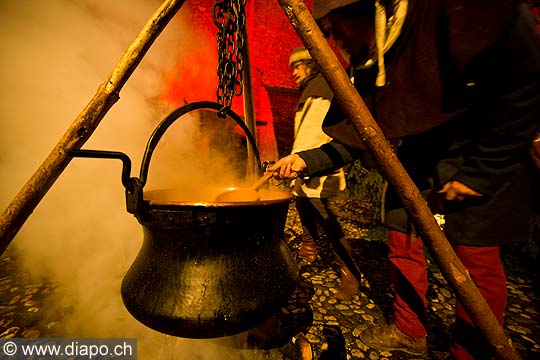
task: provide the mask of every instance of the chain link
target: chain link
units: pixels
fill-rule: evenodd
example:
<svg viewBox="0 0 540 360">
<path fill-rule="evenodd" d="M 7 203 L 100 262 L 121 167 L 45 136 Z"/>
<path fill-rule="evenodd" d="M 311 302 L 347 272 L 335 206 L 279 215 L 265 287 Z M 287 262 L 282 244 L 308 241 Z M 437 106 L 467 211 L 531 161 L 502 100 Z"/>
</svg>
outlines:
<svg viewBox="0 0 540 360">
<path fill-rule="evenodd" d="M 231 107 L 233 96 L 238 96 L 242 94 L 243 69 L 244 63 L 243 59 L 245 26 L 245 6 L 246 0 L 217 0 L 213 6 L 213 20 L 218 29 L 217 34 L 218 62 L 217 68 L 218 82 L 216 93 L 217 95 L 217 102 L 225 109 Z"/>
</svg>

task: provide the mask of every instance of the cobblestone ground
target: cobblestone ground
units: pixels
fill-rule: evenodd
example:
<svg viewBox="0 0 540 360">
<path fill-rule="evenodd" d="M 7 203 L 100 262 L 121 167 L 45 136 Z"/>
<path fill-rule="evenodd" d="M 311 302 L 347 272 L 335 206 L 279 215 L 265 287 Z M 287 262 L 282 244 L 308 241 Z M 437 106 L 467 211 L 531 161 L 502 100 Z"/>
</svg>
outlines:
<svg viewBox="0 0 540 360">
<path fill-rule="evenodd" d="M 351 200 L 343 199 L 335 201 L 334 206 L 354 251 L 355 258 L 361 269 L 363 276 L 361 290 L 350 301 L 339 301 L 335 296 L 339 278 L 328 246 L 321 243 L 321 254 L 313 264 L 299 263 L 300 282 L 288 305 L 275 318 L 279 331 L 276 337 L 259 337 L 257 344 L 257 359 L 308 359 L 306 353 L 311 352 L 313 359 L 410 359 L 415 358 L 399 352 L 381 352 L 365 347 L 357 338 L 359 331 L 372 324 L 388 321 L 391 315 L 392 291 L 389 281 L 384 229 L 369 224 L 362 210 L 362 204 Z M 55 321 L 41 317 L 41 308 L 46 302 L 47 296 L 55 292 L 55 284 L 47 279 L 37 282 L 18 269 L 17 260 L 5 255 L 0 261 L 0 337 L 54 337 L 62 322 L 61 314 Z M 505 329 L 514 346 L 523 359 L 540 359 L 539 275 L 534 266 L 514 252 L 506 251 L 503 256 L 507 269 L 509 297 Z M 434 261 L 429 261 L 430 278 L 428 319 L 430 359 L 444 358 L 450 339 L 449 330 L 452 324 L 455 297 Z M 287 242 L 295 256 L 300 245 L 302 231 L 297 214 L 291 204 L 285 231 Z M 238 359 L 253 359 L 244 352 L 239 352 Z M 181 356 L 174 359 L 185 359 Z"/>
<path fill-rule="evenodd" d="M 314 264 L 301 266 L 301 290 L 295 294 L 297 299 L 309 299 L 309 309 L 313 314 L 313 321 L 306 334 L 314 353 L 314 358 L 325 357 L 329 347 L 329 343 L 337 338 L 344 344 L 347 358 L 358 359 L 411 359 L 416 358 L 399 352 L 381 352 L 367 348 L 358 340 L 357 334 L 369 325 L 387 322 L 391 319 L 393 293 L 389 281 L 389 264 L 386 258 L 387 250 L 384 241 L 385 231 L 379 227 L 371 227 L 356 209 L 361 208 L 363 204 L 349 200 L 335 201 L 334 206 L 354 251 L 355 258 L 364 277 L 359 293 L 349 301 L 341 301 L 334 298 L 339 276 L 333 267 L 331 258 L 319 257 Z M 506 250 L 503 257 L 507 272 L 508 300 L 505 329 L 515 348 L 523 359 L 540 359 L 540 298 L 538 270 L 530 260 L 526 260 L 516 251 Z M 430 286 L 428 290 L 429 309 L 427 322 L 428 326 L 430 359 L 444 358 L 450 341 L 450 329 L 452 325 L 455 296 L 435 262 L 426 251 L 429 265 L 429 276 Z M 289 213 L 287 232 L 290 246 L 295 254 L 300 245 L 301 225 L 295 212 L 292 208 Z"/>
</svg>

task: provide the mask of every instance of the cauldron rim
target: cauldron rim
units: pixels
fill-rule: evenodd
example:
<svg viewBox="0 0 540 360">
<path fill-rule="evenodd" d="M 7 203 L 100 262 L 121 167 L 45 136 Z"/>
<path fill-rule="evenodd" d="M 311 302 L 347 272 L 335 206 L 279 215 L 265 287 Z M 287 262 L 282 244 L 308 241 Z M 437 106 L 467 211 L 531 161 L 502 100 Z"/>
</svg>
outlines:
<svg viewBox="0 0 540 360">
<path fill-rule="evenodd" d="M 290 192 L 282 190 L 271 190 L 263 189 L 259 190 L 262 199 L 255 201 L 218 202 L 211 200 L 218 194 L 224 191 L 236 189 L 235 187 L 229 187 L 225 188 L 216 188 L 208 191 L 207 199 L 195 200 L 182 200 L 178 198 L 178 190 L 170 188 L 168 189 L 157 189 L 144 191 L 143 199 L 153 208 L 177 206 L 180 207 L 197 207 L 212 208 L 233 207 L 256 206 L 264 206 L 283 203 L 287 203 L 292 201 L 294 197 Z"/>
</svg>

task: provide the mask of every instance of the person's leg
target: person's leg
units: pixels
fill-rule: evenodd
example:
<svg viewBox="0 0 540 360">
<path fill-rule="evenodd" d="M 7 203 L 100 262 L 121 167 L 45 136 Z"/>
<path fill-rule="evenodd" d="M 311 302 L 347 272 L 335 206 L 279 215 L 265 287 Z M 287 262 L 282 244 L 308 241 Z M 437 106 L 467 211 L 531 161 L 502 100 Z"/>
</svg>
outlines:
<svg viewBox="0 0 540 360">
<path fill-rule="evenodd" d="M 322 217 L 324 230 L 331 242 L 333 251 L 340 275 L 340 284 L 336 295 L 338 299 L 346 300 L 355 295 L 358 291 L 362 275 L 353 258 L 353 252 L 351 247 L 343 232 L 341 225 L 338 220 L 337 216 L 333 212 L 329 203 L 329 199 L 323 198 L 318 200 L 321 202 L 316 202 L 319 213 Z"/>
<path fill-rule="evenodd" d="M 496 246 L 486 247 L 456 246 L 455 248 L 456 254 L 460 259 L 468 271 L 472 280 L 490 307 L 493 313 L 501 325 L 503 324 L 503 316 L 506 305 L 507 296 L 506 279 L 502 262 L 500 256 L 500 247 Z M 482 359 L 490 359 L 494 358 L 494 353 L 490 344 L 478 330 L 466 312 L 461 302 L 457 301 L 455 310 L 456 314 L 456 322 L 454 330 L 454 342 L 451 347 L 451 353 L 457 360 Z"/>
<path fill-rule="evenodd" d="M 361 273 L 352 256 L 352 250 L 343 232 L 337 217 L 332 211 L 327 198 L 305 198 L 301 205 L 302 209 L 310 208 L 311 218 L 309 219 L 313 222 L 313 226 L 318 225 L 322 227 L 322 231 L 331 242 L 333 252 L 335 257 L 338 270 L 340 274 L 340 283 L 336 296 L 340 299 L 348 299 L 358 292 L 361 277 Z"/>
<path fill-rule="evenodd" d="M 416 338 L 426 336 L 426 331 L 420 319 L 426 309 L 427 303 L 426 296 L 428 284 L 427 275 L 427 266 L 423 251 L 423 244 L 420 238 L 410 236 L 400 232 L 390 230 L 388 243 L 389 247 L 389 258 L 391 265 L 391 270 L 392 282 L 395 294 L 394 305 L 394 314 L 395 318 L 394 323 L 399 330 L 410 337 Z"/>
<path fill-rule="evenodd" d="M 389 258 L 391 265 L 391 276 L 395 293 L 394 308 L 394 324 L 388 325 L 371 327 L 361 332 L 360 339 L 365 345 L 381 350 L 398 350 L 417 355 L 427 355 L 426 331 L 420 319 L 424 312 L 427 304 L 426 296 L 427 288 L 427 270 L 422 241 L 415 237 L 411 239 L 409 235 L 389 229 L 388 234 Z"/>
<path fill-rule="evenodd" d="M 298 252 L 298 257 L 311 263 L 317 258 L 318 251 L 316 242 L 318 238 L 318 227 L 317 222 L 321 220 L 316 218 L 319 217 L 317 209 L 313 205 L 309 198 L 303 197 L 297 197 L 295 202 L 297 211 L 301 221 L 303 230 L 302 239 L 302 244 Z"/>
</svg>

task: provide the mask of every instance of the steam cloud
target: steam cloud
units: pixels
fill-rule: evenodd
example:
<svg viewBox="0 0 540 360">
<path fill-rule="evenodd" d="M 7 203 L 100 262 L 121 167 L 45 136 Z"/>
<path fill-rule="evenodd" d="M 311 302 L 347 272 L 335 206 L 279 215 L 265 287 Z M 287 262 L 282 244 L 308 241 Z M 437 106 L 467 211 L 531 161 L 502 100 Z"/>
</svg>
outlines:
<svg viewBox="0 0 540 360">
<path fill-rule="evenodd" d="M 145 1 L 56 0 L 40 1 L 19 0 L 15 1 L 0 1 L 0 72 L 3 84 L 0 99 L 1 128 L 0 135 L 0 172 L 2 179 L 0 190 L 0 206 L 4 210 L 23 185 L 38 167 L 94 94 L 128 46 L 161 3 L 157 0 Z M 142 241 L 142 230 L 134 217 L 126 211 L 124 193 L 120 180 L 121 166 L 119 160 L 73 159 L 27 221 L 9 247 L 7 252 L 15 252 L 21 265 L 35 276 L 51 279 L 58 284 L 57 292 L 41 310 L 61 322 L 65 337 L 137 337 L 140 359 L 155 359 L 157 355 L 164 359 L 239 359 L 237 355 L 210 341 L 201 346 L 201 340 L 175 339 L 153 331 L 140 324 L 125 310 L 120 297 L 120 282 L 137 253 Z M 185 51 L 199 51 L 189 47 L 205 43 L 194 38 L 197 32 L 187 28 L 185 18 L 189 15 L 185 5 L 154 44 L 120 93 L 119 99 L 83 148 L 121 151 L 129 155 L 133 163 L 132 176 L 136 176 L 146 143 L 155 126 L 172 109 L 158 100 L 162 89 L 162 74 L 174 68 L 177 55 Z M 164 142 L 163 149 L 181 150 L 192 143 L 196 128 L 193 122 L 185 122 Z M 183 155 L 175 167 L 151 167 L 153 185 L 159 186 L 159 179 L 168 179 L 167 173 L 183 174 L 200 160 Z M 206 169 L 215 169 L 211 176 L 218 176 L 224 166 L 218 165 Z M 213 159 L 212 164 L 223 164 L 219 160 Z"/>
</svg>

